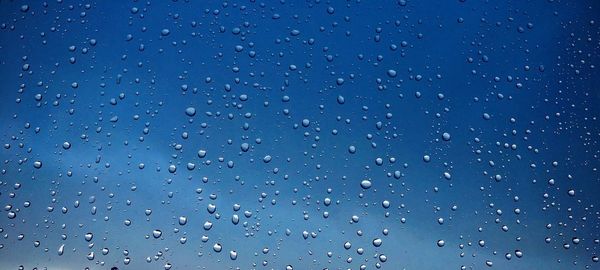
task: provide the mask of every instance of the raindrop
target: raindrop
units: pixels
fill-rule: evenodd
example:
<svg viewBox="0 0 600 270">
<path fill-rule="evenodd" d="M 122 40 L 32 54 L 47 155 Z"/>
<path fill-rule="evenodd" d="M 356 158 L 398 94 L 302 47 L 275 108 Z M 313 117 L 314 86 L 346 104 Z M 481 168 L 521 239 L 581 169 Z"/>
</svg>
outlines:
<svg viewBox="0 0 600 270">
<path fill-rule="evenodd" d="M 378 247 L 382 245 L 382 240 L 380 238 L 376 238 L 372 241 L 373 245 L 373 246 Z"/>
<path fill-rule="evenodd" d="M 37 169 L 40 169 L 42 166 L 42 162 L 40 161 L 36 161 L 33 163 L 33 167 Z"/>
<path fill-rule="evenodd" d="M 191 116 L 195 116 L 196 112 L 196 109 L 193 107 L 189 107 L 185 109 L 185 114 L 191 117 Z"/>
<path fill-rule="evenodd" d="M 448 133 L 444 132 L 442 135 L 442 139 L 445 141 L 450 141 L 451 137 L 452 136 Z"/>
<path fill-rule="evenodd" d="M 397 76 L 397 72 L 395 70 L 391 69 L 390 69 L 387 71 L 387 75 L 392 78 L 396 77 Z"/>
<path fill-rule="evenodd" d="M 187 223 L 187 217 L 183 216 L 180 216 L 178 220 L 179 224 L 183 226 L 184 225 Z"/>
<path fill-rule="evenodd" d="M 84 239 L 88 242 L 90 242 L 93 238 L 93 234 L 91 233 L 87 233 L 84 235 Z"/>
<path fill-rule="evenodd" d="M 213 246 L 213 250 L 216 252 L 221 252 L 222 248 L 221 244 L 217 243 L 216 242 Z"/>
<path fill-rule="evenodd" d="M 366 180 L 362 180 L 360 184 L 360 186 L 364 189 L 369 189 L 372 185 L 371 181 L 364 179 Z"/>
</svg>

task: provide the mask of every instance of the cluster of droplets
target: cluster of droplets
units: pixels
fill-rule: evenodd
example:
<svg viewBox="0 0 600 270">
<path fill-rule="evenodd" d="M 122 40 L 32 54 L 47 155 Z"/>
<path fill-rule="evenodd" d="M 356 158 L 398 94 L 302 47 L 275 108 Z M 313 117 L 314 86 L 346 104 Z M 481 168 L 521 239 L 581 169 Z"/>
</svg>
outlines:
<svg viewBox="0 0 600 270">
<path fill-rule="evenodd" d="M 54 249 L 62 261 L 70 251 L 83 260 L 75 263 L 104 266 L 117 260 L 125 267 L 150 268 L 157 262 L 166 270 L 189 266 L 173 253 L 197 254 L 200 266 L 209 261 L 233 269 L 258 268 L 310 269 L 315 268 L 403 268 L 403 257 L 434 252 L 465 269 L 484 267 L 514 267 L 539 248 L 547 266 L 555 255 L 543 250 L 561 250 L 560 266 L 564 257 L 588 269 L 598 266 L 597 196 L 593 196 L 596 182 L 598 98 L 589 88 L 596 76 L 597 46 L 600 34 L 595 22 L 560 18 L 558 2 L 543 3 L 555 11 L 538 16 L 531 6 L 515 4 L 518 11 L 508 17 L 499 11 L 516 9 L 503 3 L 475 7 L 466 1 L 438 4 L 461 14 L 457 19 L 431 9 L 427 2 L 353 3 L 306 2 L 250 3 L 136 3 L 110 7 L 104 3 L 68 4 L 60 0 L 55 3 L 3 4 L 1 27 L 5 89 L 16 89 L 15 103 L 5 104 L 0 195 L 7 216 L 0 224 L 5 241 L 0 244 L 0 260 L 17 255 L 31 234 L 37 258 Z M 557 42 L 562 52 L 544 52 L 545 44 L 536 44 L 539 27 L 530 21 L 553 22 L 554 17 L 568 40 Z M 439 50 L 449 33 L 459 33 L 458 50 Z M 101 7 L 117 10 L 114 27 L 107 27 Z M 399 239 L 412 238 L 427 242 L 418 248 L 403 248 Z M 74 35 L 80 27 L 87 30 L 85 36 Z M 48 23 L 42 27 L 33 24 L 36 19 Z M 430 260 L 425 268 L 442 265 Z M 46 55 L 31 52 L 41 46 Z"/>
</svg>

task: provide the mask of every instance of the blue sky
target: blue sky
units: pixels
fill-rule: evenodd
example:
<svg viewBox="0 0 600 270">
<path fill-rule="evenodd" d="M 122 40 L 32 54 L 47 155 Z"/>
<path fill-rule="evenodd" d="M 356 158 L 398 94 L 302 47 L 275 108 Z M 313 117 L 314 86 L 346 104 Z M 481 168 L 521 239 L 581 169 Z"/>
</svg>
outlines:
<svg viewBox="0 0 600 270">
<path fill-rule="evenodd" d="M 81 2 L 60 0 L 45 3 L 18 1 L 0 3 L 0 86 L 5 102 L 0 106 L 1 132 L 0 200 L 5 210 L 0 219 L 0 269 L 55 269 L 166 269 L 253 269 L 377 269 L 597 269 L 599 237 L 598 119 L 600 95 L 596 89 L 599 36 L 598 5 L 595 1 L 315 1 L 133 1 Z M 359 184 L 367 178 L 373 185 L 366 190 Z M 188 107 L 196 108 L 196 115 L 185 114 Z M 152 237 L 154 229 L 163 232 L 159 238 Z M 177 221 L 184 215 L 188 221 L 184 226 Z M 382 246 L 373 245 L 373 239 L 382 239 Z M 85 233 L 92 233 L 94 238 L 86 242 Z"/>
</svg>

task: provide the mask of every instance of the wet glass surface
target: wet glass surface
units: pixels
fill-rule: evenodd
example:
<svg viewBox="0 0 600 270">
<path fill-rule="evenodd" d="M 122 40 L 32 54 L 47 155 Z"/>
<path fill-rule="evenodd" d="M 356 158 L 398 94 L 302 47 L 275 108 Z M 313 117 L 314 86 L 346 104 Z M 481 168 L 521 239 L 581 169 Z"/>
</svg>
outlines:
<svg viewBox="0 0 600 270">
<path fill-rule="evenodd" d="M 0 269 L 400 269 L 598 269 L 600 239 L 599 126 L 600 99 L 598 67 L 600 39 L 599 1 L 457 1 L 321 1 L 317 0 L 283 1 L 47 1 L 0 1 L 0 119 L 3 125 L 0 134 Z"/>
</svg>

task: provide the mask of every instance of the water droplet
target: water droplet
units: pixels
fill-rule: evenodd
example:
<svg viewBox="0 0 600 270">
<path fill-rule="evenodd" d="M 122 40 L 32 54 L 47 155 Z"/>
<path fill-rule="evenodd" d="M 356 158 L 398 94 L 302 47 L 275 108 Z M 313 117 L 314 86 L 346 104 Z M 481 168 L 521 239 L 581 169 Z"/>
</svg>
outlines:
<svg viewBox="0 0 600 270">
<path fill-rule="evenodd" d="M 240 149 L 244 152 L 247 152 L 249 149 L 250 148 L 248 143 L 242 143 L 240 148 L 242 148 Z"/>
<path fill-rule="evenodd" d="M 87 233 L 84 235 L 84 239 L 88 242 L 90 242 L 93 238 L 93 234 L 91 233 Z"/>
<path fill-rule="evenodd" d="M 387 209 L 388 208 L 390 207 L 390 202 L 388 200 L 384 200 L 382 203 L 382 206 Z"/>
<path fill-rule="evenodd" d="M 216 242 L 213 246 L 213 250 L 216 252 L 221 252 L 222 248 L 221 244 L 217 243 Z"/>
<path fill-rule="evenodd" d="M 209 230 L 213 227 L 213 226 L 212 222 L 208 221 L 206 221 L 203 226 L 204 230 L 208 231 Z"/>
<path fill-rule="evenodd" d="M 304 127 L 308 127 L 310 125 L 310 121 L 307 119 L 303 119 L 302 122 L 302 126 Z"/>
<path fill-rule="evenodd" d="M 372 185 L 371 181 L 369 180 L 365 180 L 367 179 L 363 180 L 362 180 L 360 184 L 363 189 L 369 189 Z"/>
<path fill-rule="evenodd" d="M 37 169 L 40 169 L 42 166 L 42 162 L 40 161 L 36 161 L 33 163 L 33 167 Z"/>
<path fill-rule="evenodd" d="M 378 247 L 380 247 L 382 244 L 382 240 L 380 238 L 376 238 L 372 241 L 373 245 L 373 246 Z"/>
<path fill-rule="evenodd" d="M 184 225 L 187 223 L 187 217 L 183 216 L 180 216 L 178 220 L 179 224 L 183 226 Z"/>
<path fill-rule="evenodd" d="M 397 72 L 395 70 L 391 69 L 390 69 L 387 71 L 387 75 L 392 78 L 396 77 L 397 76 Z"/>
<path fill-rule="evenodd" d="M 193 107 L 189 107 L 185 109 L 185 114 L 191 117 L 191 116 L 195 116 L 196 112 L 196 109 Z"/>
</svg>

